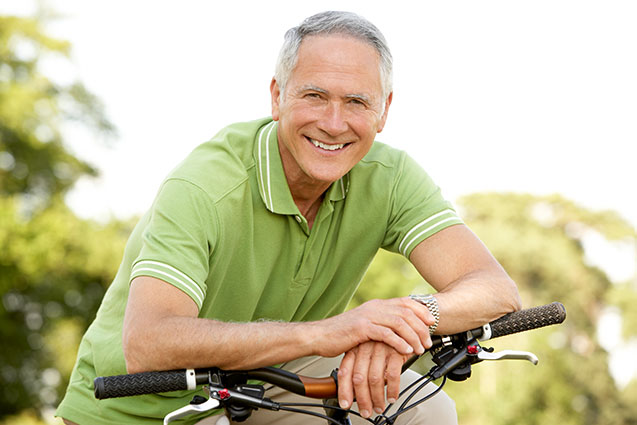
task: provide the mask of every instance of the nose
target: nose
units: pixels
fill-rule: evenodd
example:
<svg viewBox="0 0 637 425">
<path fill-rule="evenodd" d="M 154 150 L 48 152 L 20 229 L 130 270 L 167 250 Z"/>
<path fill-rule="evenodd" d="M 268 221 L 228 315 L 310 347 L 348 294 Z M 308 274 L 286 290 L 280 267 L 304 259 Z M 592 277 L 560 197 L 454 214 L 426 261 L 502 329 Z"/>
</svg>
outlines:
<svg viewBox="0 0 637 425">
<path fill-rule="evenodd" d="M 342 103 L 336 102 L 328 102 L 323 111 L 317 124 L 319 128 L 330 136 L 335 137 L 346 132 L 349 128 Z"/>
</svg>

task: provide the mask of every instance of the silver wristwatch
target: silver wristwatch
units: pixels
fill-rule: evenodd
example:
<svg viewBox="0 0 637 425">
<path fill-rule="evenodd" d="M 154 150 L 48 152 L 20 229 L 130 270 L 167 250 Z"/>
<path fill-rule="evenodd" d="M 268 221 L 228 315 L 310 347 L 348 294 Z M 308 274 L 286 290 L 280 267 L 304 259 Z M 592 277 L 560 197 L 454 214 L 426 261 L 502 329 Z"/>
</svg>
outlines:
<svg viewBox="0 0 637 425">
<path fill-rule="evenodd" d="M 429 327 L 430 334 L 433 334 L 437 328 L 440 320 L 440 315 L 438 303 L 435 297 L 431 294 L 425 295 L 413 295 L 409 295 L 410 298 L 426 306 L 430 312 L 433 316 L 435 321 L 433 325 Z"/>
</svg>

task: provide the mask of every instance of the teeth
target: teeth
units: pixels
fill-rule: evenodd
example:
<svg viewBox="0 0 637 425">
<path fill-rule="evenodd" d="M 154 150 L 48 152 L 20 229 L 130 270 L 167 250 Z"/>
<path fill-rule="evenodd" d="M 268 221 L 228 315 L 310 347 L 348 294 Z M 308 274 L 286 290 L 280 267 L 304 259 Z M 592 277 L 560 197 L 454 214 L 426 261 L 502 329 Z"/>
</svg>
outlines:
<svg viewBox="0 0 637 425">
<path fill-rule="evenodd" d="M 333 151 L 343 148 L 346 144 L 342 144 L 328 145 L 310 138 L 309 140 L 317 147 L 321 148 L 326 150 Z"/>
</svg>

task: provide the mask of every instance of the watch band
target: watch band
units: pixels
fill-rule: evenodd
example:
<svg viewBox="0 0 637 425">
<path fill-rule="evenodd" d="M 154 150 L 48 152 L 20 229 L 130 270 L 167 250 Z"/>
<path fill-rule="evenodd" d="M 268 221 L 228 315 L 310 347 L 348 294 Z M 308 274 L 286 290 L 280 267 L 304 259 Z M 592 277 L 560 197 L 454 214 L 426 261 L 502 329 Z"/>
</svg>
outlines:
<svg viewBox="0 0 637 425">
<path fill-rule="evenodd" d="M 408 297 L 426 306 L 434 318 L 435 321 L 433 325 L 429 327 L 430 334 L 433 334 L 437 328 L 440 320 L 440 315 L 438 303 L 435 297 L 431 294 L 425 295 L 417 295 L 413 294 Z"/>
</svg>

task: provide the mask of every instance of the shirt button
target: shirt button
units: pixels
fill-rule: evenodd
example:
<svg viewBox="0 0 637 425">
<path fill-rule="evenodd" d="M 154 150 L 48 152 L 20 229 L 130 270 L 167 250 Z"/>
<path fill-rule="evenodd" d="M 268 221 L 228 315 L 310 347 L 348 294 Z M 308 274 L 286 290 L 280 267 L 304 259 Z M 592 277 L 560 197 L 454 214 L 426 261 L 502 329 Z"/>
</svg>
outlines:
<svg viewBox="0 0 637 425">
<path fill-rule="evenodd" d="M 298 216 L 295 216 L 296 221 L 299 223 L 303 222 L 302 221 L 301 217 L 297 215 Z"/>
</svg>

